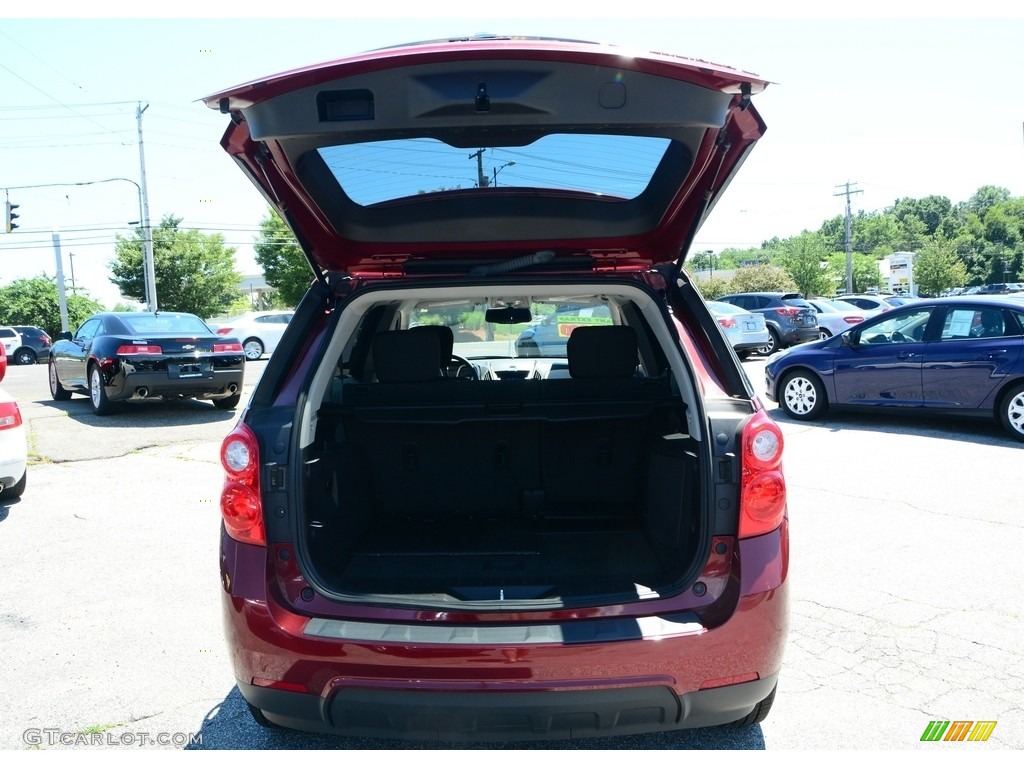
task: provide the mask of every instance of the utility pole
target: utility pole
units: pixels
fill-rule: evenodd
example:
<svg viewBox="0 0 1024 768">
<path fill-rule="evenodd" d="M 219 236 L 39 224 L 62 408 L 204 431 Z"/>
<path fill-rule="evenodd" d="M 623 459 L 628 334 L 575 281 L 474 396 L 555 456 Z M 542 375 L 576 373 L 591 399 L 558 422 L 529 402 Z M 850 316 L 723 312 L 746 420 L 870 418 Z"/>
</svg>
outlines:
<svg viewBox="0 0 1024 768">
<path fill-rule="evenodd" d="M 845 182 L 845 192 L 836 193 L 834 196 L 845 195 L 846 199 L 845 210 L 845 242 L 846 264 L 846 293 L 853 293 L 853 273 L 852 250 L 852 225 L 851 202 L 850 198 L 852 194 L 861 194 L 861 190 L 851 190 L 851 182 Z"/>
<path fill-rule="evenodd" d="M 52 232 L 52 241 L 55 253 L 56 269 L 56 280 L 58 295 L 58 301 L 62 331 L 70 331 L 69 318 L 64 281 L 60 237 L 58 232 Z"/>
<path fill-rule="evenodd" d="M 143 268 L 148 310 L 155 313 L 158 307 L 156 289 L 152 229 L 150 224 L 146 178 L 142 126 L 142 115 L 149 105 L 143 107 L 140 101 L 137 105 L 137 114 L 138 142 L 140 161 L 140 192 L 142 207 L 142 220 L 140 224 L 143 230 Z"/>
<path fill-rule="evenodd" d="M 482 160 L 483 153 L 486 151 L 486 148 L 481 148 L 476 152 L 469 155 L 469 159 L 476 157 L 478 169 L 478 187 L 483 188 L 488 187 L 490 181 L 484 171 Z"/>
</svg>

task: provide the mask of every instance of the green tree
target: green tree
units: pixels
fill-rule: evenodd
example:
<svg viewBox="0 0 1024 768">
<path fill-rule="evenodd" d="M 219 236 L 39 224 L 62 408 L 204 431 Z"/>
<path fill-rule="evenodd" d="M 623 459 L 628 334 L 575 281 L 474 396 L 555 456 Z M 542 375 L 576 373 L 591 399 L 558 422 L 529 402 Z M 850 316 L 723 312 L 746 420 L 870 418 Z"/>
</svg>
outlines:
<svg viewBox="0 0 1024 768">
<path fill-rule="evenodd" d="M 777 264 L 785 269 L 792 278 L 801 294 L 805 296 L 813 296 L 832 293 L 837 282 L 830 272 L 828 260 L 830 254 L 824 237 L 817 233 L 805 232 L 798 236 L 790 239 L 783 245 Z"/>
<path fill-rule="evenodd" d="M 947 289 L 965 285 L 967 278 L 967 269 L 957 254 L 955 243 L 943 237 L 933 237 L 916 254 L 913 264 L 913 275 L 920 294 L 931 296 L 938 296 Z"/>
<path fill-rule="evenodd" d="M 297 305 L 309 287 L 313 277 L 310 265 L 289 228 L 275 211 L 270 210 L 267 215 L 260 223 L 260 234 L 254 246 L 257 261 L 263 270 L 268 285 L 274 287 L 278 293 L 275 299 L 285 306 L 293 307 Z"/>
<path fill-rule="evenodd" d="M 975 213 L 982 217 L 994 206 L 1011 200 L 1011 196 L 1010 191 L 1004 188 L 991 185 L 987 185 L 979 188 L 966 203 L 962 203 L 961 207 L 969 212 Z"/>
<path fill-rule="evenodd" d="M 718 297 L 724 295 L 729 294 L 734 292 L 731 281 L 723 279 L 717 276 L 718 275 L 699 278 L 694 281 L 694 285 L 706 301 L 714 300 Z"/>
<path fill-rule="evenodd" d="M 852 253 L 852 271 L 853 293 L 860 293 L 880 287 L 882 279 L 878 261 L 872 254 Z M 846 281 L 846 253 L 833 253 L 829 258 L 831 274 L 837 275 L 836 285 L 845 289 Z"/>
<path fill-rule="evenodd" d="M 736 271 L 731 283 L 733 292 L 749 292 L 776 291 L 793 292 L 797 290 L 796 283 L 788 272 L 782 267 L 770 264 L 762 264 L 756 266 L 742 267 Z"/>
<path fill-rule="evenodd" d="M 18 279 L 0 288 L 0 325 L 30 325 L 42 328 L 54 339 L 62 329 L 56 279 L 43 275 L 34 278 Z M 91 315 L 105 310 L 104 306 L 80 290 L 78 294 L 66 296 L 70 330 L 74 330 Z"/>
<path fill-rule="evenodd" d="M 233 258 L 235 249 L 225 247 L 222 234 L 207 235 L 195 230 L 179 229 L 182 218 L 167 214 L 152 232 L 158 308 L 163 310 L 189 312 L 205 318 L 216 315 L 238 298 L 241 275 L 236 271 Z M 143 266 L 143 230 L 137 229 L 134 238 L 116 237 L 115 258 L 107 264 L 113 275 L 113 280 L 124 296 L 144 301 L 145 294 Z"/>
</svg>

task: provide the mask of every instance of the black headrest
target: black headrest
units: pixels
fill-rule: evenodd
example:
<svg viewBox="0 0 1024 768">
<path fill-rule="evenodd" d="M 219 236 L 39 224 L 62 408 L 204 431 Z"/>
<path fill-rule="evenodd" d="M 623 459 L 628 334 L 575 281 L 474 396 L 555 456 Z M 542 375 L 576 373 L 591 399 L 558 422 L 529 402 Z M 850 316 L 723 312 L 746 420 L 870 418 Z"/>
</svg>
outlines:
<svg viewBox="0 0 1024 768">
<path fill-rule="evenodd" d="M 602 326 L 581 326 L 573 330 L 567 342 L 567 355 L 571 377 L 575 379 L 624 378 L 631 377 L 635 374 L 637 363 L 637 341 L 634 328 L 627 326 L 600 325 Z"/>
<path fill-rule="evenodd" d="M 413 329 L 377 333 L 373 340 L 373 364 L 377 379 L 381 382 L 415 382 L 435 380 L 439 378 L 439 366 L 440 354 L 437 336 L 432 333 L 414 333 Z"/>
<path fill-rule="evenodd" d="M 451 360 L 454 347 L 454 334 L 450 327 L 442 325 L 425 325 L 412 328 L 406 332 L 432 335 L 437 339 L 439 346 L 439 363 L 442 370 L 447 367 Z"/>
</svg>

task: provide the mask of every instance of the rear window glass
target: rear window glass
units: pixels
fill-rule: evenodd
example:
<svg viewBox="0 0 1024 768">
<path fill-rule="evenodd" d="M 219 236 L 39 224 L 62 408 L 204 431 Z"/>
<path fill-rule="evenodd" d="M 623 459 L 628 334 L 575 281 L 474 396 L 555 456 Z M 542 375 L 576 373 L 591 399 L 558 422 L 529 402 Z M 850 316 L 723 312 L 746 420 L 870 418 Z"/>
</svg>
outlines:
<svg viewBox="0 0 1024 768">
<path fill-rule="evenodd" d="M 365 206 L 430 193 L 490 187 L 563 190 L 632 199 L 644 193 L 669 144 L 668 139 L 637 136 L 552 134 L 526 146 L 482 148 L 475 150 L 450 146 L 438 140 L 427 138 L 382 141 L 322 148 L 318 152 L 346 194 L 355 202 Z"/>
<path fill-rule="evenodd" d="M 125 317 L 121 318 L 125 325 L 134 333 L 139 334 L 172 333 L 208 335 L 212 333 L 208 326 L 196 316 L 175 316 L 158 314 L 154 316 Z"/>
</svg>

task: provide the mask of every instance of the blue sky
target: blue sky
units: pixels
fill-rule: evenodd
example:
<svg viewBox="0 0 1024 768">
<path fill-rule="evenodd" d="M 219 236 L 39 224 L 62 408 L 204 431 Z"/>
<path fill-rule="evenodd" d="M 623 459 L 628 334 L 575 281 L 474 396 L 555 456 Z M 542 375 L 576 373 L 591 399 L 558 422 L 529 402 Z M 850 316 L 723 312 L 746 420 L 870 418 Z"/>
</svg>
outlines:
<svg viewBox="0 0 1024 768">
<path fill-rule="evenodd" d="M 942 194 L 956 203 L 967 199 L 980 185 L 994 184 L 1024 196 L 1024 104 L 1019 83 L 1024 67 L 1024 11 L 999 19 L 984 1 L 970 6 L 937 3 L 931 19 L 895 17 L 880 3 L 860 4 L 858 14 L 843 18 L 809 17 L 810 4 L 773 5 L 775 16 L 766 19 L 763 5 L 733 3 L 729 16 L 658 17 L 641 2 L 629 3 L 635 16 L 595 15 L 582 3 L 559 4 L 561 17 L 544 12 L 542 3 L 517 2 L 522 19 L 460 15 L 479 4 L 458 3 L 436 6 L 439 18 L 272 18 L 275 8 L 258 4 L 245 9 L 255 15 L 243 21 L 204 18 L 200 3 L 176 3 L 176 11 L 192 18 L 0 18 L 0 193 L 20 205 L 19 231 L 0 235 L 0 282 L 56 271 L 53 232 L 59 232 L 65 273 L 101 301 L 111 304 L 118 298 L 107 272 L 116 233 L 130 234 L 128 222 L 138 220 L 139 155 L 135 114 L 139 103 L 147 106 L 142 119 L 150 216 L 155 223 L 166 213 L 184 218 L 181 226 L 224 233 L 243 272 L 255 269 L 251 247 L 267 205 L 218 145 L 226 120 L 197 101 L 206 94 L 261 76 L 386 45 L 482 32 L 589 39 L 680 54 L 747 69 L 774 82 L 755 102 L 769 129 L 698 237 L 697 248 L 749 247 L 773 236 L 789 237 L 843 212 L 842 185 L 851 181 L 854 210 L 880 211 L 898 198 Z M 112 3 L 106 13 L 137 13 L 137 4 Z"/>
</svg>

